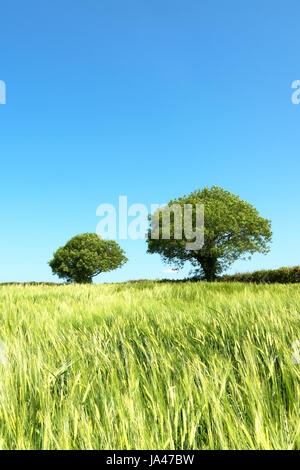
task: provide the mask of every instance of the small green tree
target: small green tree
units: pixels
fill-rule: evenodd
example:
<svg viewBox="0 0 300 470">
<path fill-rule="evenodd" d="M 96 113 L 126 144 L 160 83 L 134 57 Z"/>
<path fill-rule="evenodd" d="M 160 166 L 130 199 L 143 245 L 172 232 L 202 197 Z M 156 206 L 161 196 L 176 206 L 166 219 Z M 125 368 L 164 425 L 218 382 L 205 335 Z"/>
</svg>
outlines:
<svg viewBox="0 0 300 470">
<path fill-rule="evenodd" d="M 195 191 L 189 195 L 169 202 L 167 206 L 180 205 L 182 212 L 182 224 L 184 232 L 184 204 L 192 204 L 192 210 L 193 224 L 196 219 L 195 213 L 197 204 L 204 204 L 204 244 L 202 248 L 194 251 L 186 249 L 186 243 L 191 241 L 186 239 L 184 233 L 181 239 L 174 238 L 174 213 L 170 218 L 170 239 L 152 239 L 151 234 L 151 226 L 147 240 L 148 246 L 148 253 L 157 253 L 161 255 L 163 260 L 178 267 L 182 267 L 186 261 L 190 261 L 195 270 L 195 274 L 209 281 L 214 281 L 219 274 L 230 266 L 234 261 L 251 257 L 255 252 L 268 253 L 272 234 L 270 221 L 259 216 L 258 211 L 250 204 L 242 200 L 237 196 L 221 188 L 214 186 Z M 162 219 L 163 209 L 158 209 L 158 220 Z"/>
<path fill-rule="evenodd" d="M 54 254 L 53 258 L 49 263 L 53 273 L 64 279 L 68 282 L 85 283 L 92 283 L 92 278 L 103 272 L 114 270 L 120 267 L 126 263 L 127 259 L 123 251 L 120 247 L 117 242 L 111 240 L 107 241 L 100 238 L 97 234 L 89 233 L 85 233 L 74 237 L 67 242 L 65 246 L 59 248 Z"/>
</svg>

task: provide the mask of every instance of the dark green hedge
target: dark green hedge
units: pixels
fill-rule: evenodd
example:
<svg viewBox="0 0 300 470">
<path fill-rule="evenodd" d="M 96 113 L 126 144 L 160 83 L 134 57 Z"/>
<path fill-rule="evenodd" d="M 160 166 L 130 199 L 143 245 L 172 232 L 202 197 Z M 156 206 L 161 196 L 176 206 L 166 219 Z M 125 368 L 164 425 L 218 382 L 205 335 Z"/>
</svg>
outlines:
<svg viewBox="0 0 300 470">
<path fill-rule="evenodd" d="M 239 273 L 232 275 L 225 275 L 220 278 L 221 281 L 230 282 L 241 282 L 264 283 L 300 283 L 300 266 L 296 266 L 291 268 L 284 268 L 284 267 L 274 270 L 264 270 L 247 273 Z"/>
<path fill-rule="evenodd" d="M 23 286 L 57 286 L 66 285 L 62 283 L 46 282 L 40 282 L 30 281 L 28 282 L 8 282 L 0 283 L 0 286 L 18 286 L 16 285 Z"/>
</svg>

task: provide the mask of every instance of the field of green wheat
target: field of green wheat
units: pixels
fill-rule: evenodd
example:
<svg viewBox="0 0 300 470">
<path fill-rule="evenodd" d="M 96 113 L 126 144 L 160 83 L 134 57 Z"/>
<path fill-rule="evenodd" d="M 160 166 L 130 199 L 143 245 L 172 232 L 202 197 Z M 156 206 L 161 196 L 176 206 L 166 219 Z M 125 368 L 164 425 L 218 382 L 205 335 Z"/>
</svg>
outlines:
<svg viewBox="0 0 300 470">
<path fill-rule="evenodd" d="M 267 285 L 141 282 L 135 284 L 45 287 L 19 286 L 0 287 L 0 338 L 2 342 L 0 370 L 0 445 L 2 449 L 285 449 L 300 449 L 300 366 L 293 342 L 300 340 L 300 289 L 298 285 Z"/>
</svg>

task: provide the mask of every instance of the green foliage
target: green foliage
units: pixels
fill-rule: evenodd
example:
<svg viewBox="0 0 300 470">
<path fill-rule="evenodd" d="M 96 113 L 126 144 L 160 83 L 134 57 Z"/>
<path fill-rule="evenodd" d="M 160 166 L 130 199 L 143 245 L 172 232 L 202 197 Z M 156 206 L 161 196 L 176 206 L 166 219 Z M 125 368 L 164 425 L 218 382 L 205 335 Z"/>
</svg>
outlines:
<svg viewBox="0 0 300 470">
<path fill-rule="evenodd" d="M 160 238 L 156 240 L 151 238 L 150 232 L 147 240 L 149 253 L 159 253 L 165 261 L 181 268 L 186 261 L 190 261 L 198 276 L 209 281 L 215 280 L 219 274 L 237 260 L 248 258 L 256 252 L 266 254 L 269 250 L 272 234 L 270 221 L 259 216 L 258 211 L 250 204 L 242 200 L 237 196 L 221 188 L 214 186 L 210 188 L 205 188 L 171 201 L 167 204 L 170 208 L 173 204 L 179 204 L 183 210 L 185 204 L 191 204 L 193 208 L 193 223 L 195 229 L 196 217 L 196 204 L 203 204 L 205 220 L 204 237 L 204 245 L 201 250 L 194 251 L 185 249 L 186 242 L 190 241 L 183 236 L 182 240 L 174 239 L 174 217 L 171 217 L 171 239 L 167 240 Z M 161 219 L 162 210 L 159 209 Z"/>
<path fill-rule="evenodd" d="M 61 449 L 120 449 L 124 450 L 141 449 L 185 450 L 192 449 L 300 449 L 300 365 L 293 362 L 292 356 L 297 357 L 293 343 L 300 339 L 300 322 L 299 315 L 300 293 L 297 285 L 265 285 L 214 283 L 159 284 L 155 282 L 120 285 L 63 285 L 59 287 L 23 286 L 0 287 L 0 339 L 5 342 L 7 361 L 0 365 L 0 449 Z"/>
<path fill-rule="evenodd" d="M 281 283 L 285 284 L 290 283 L 300 283 L 300 266 L 296 266 L 291 268 L 287 268 L 283 267 L 276 270 L 263 270 L 247 273 L 239 273 L 232 275 L 226 275 L 221 278 L 222 281 L 233 282 L 238 282 L 261 283 Z"/>
<path fill-rule="evenodd" d="M 124 252 L 116 242 L 103 240 L 98 235 L 91 233 L 85 233 L 74 237 L 64 246 L 59 248 L 55 253 L 53 258 L 49 263 L 53 272 L 68 282 L 87 283 L 92 283 L 92 278 L 98 274 L 116 269 L 126 263 L 127 259 L 124 254 Z"/>
</svg>

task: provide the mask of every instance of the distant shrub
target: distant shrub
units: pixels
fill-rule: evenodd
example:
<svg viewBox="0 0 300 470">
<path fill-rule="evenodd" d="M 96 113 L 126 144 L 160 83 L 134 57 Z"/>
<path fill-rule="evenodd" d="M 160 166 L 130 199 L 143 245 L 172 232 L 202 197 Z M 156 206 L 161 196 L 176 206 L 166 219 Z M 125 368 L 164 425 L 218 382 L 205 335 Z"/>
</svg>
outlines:
<svg viewBox="0 0 300 470">
<path fill-rule="evenodd" d="M 0 286 L 59 286 L 66 285 L 63 283 L 46 282 L 42 282 L 30 281 L 28 282 L 8 282 L 0 283 Z"/>
<path fill-rule="evenodd" d="M 280 283 L 284 284 L 291 283 L 300 283 L 300 266 L 297 266 L 289 268 L 282 267 L 278 269 L 274 270 L 262 270 L 253 272 L 245 273 L 239 273 L 232 275 L 226 275 L 219 278 L 220 281 L 231 282 L 238 282 L 261 283 Z"/>
</svg>

